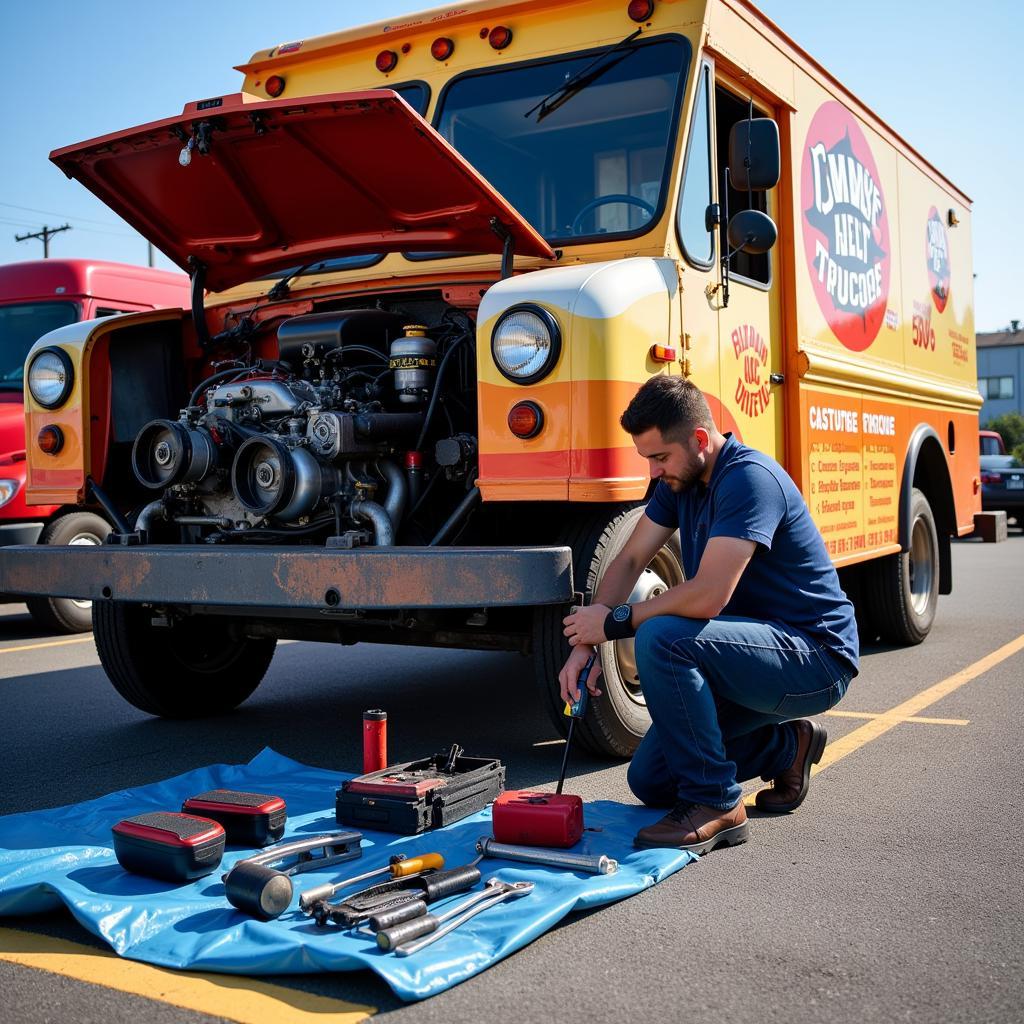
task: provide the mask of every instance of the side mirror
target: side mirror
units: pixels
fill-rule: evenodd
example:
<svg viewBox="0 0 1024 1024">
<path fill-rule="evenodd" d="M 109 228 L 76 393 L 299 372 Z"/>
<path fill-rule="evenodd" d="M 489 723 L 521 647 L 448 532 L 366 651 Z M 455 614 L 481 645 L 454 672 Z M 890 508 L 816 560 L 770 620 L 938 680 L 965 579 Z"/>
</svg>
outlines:
<svg viewBox="0 0 1024 1024">
<path fill-rule="evenodd" d="M 774 221 L 763 212 L 751 209 L 738 212 L 730 221 L 727 232 L 728 244 L 733 253 L 739 251 L 754 255 L 766 253 L 774 246 L 777 240 L 777 229 Z"/>
<path fill-rule="evenodd" d="M 729 141 L 729 171 L 732 187 L 739 191 L 764 191 L 774 187 L 778 183 L 780 175 L 780 146 L 778 124 L 771 118 L 742 119 L 731 127 Z"/>
</svg>

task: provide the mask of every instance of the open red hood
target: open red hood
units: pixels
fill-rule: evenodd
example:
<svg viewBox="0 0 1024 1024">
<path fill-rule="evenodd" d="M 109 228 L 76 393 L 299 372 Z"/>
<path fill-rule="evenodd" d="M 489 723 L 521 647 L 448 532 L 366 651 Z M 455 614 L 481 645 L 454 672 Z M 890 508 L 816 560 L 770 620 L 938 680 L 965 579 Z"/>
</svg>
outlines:
<svg viewBox="0 0 1024 1024">
<path fill-rule="evenodd" d="M 50 157 L 69 177 L 76 178 L 184 270 L 191 255 L 208 266 L 206 287 L 218 291 L 277 270 L 326 258 L 391 251 L 502 252 L 502 241 L 491 225 L 494 218 L 512 235 L 515 253 L 551 258 L 555 255 L 541 236 L 429 125 L 394 92 L 379 90 L 288 100 L 244 102 L 241 94 L 187 105 L 181 115 L 54 151 Z M 191 161 L 184 167 L 178 156 L 191 143 Z"/>
</svg>

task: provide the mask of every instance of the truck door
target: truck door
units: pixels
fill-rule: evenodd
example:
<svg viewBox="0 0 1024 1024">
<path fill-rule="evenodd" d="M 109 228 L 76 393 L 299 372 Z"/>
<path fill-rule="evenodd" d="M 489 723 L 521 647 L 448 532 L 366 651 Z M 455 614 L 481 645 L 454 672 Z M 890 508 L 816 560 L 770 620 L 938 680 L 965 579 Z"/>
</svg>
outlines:
<svg viewBox="0 0 1024 1024">
<path fill-rule="evenodd" d="M 720 392 L 723 406 L 730 414 L 743 442 L 784 463 L 783 355 L 779 246 L 764 255 L 734 254 L 729 263 L 728 305 L 725 304 L 722 258 L 728 251 L 726 218 L 751 207 L 766 213 L 779 225 L 777 189 L 766 192 L 740 192 L 728 185 L 727 171 L 730 128 L 750 115 L 750 94 L 719 71 L 715 77 L 712 146 L 715 156 L 717 197 L 722 213 L 717 271 L 720 287 L 716 290 L 720 359 Z M 753 117 L 775 117 L 776 113 L 755 97 L 753 107 Z M 787 174 L 786 159 L 782 159 L 783 174 Z"/>
</svg>

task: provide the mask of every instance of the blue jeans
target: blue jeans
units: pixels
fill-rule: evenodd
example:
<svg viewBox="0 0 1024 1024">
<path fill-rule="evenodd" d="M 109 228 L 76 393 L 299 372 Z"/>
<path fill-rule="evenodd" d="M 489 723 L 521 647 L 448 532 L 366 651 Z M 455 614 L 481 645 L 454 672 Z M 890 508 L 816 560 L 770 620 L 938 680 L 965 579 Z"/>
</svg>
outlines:
<svg viewBox="0 0 1024 1024">
<path fill-rule="evenodd" d="M 782 723 L 829 710 L 842 698 L 854 673 L 851 667 L 803 634 L 779 624 L 728 616 L 705 620 L 660 615 L 641 624 L 635 639 L 636 663 L 652 722 L 628 769 L 628 784 L 639 800 L 652 807 L 671 807 L 680 800 L 725 809 L 733 807 L 742 795 L 739 782 L 759 776 L 768 781 L 787 769 L 796 757 L 796 732 Z"/>
</svg>

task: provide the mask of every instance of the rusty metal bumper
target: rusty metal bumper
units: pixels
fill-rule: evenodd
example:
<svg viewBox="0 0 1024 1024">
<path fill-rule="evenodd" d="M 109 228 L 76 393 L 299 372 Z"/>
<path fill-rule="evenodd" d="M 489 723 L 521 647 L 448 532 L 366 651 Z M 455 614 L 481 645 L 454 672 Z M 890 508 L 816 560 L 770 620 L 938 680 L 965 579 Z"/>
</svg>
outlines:
<svg viewBox="0 0 1024 1024">
<path fill-rule="evenodd" d="M 0 549 L 0 592 L 97 600 L 110 599 L 169 605 L 229 606 L 268 610 L 477 608 L 559 604 L 573 599 L 571 551 L 568 547 L 398 547 L 349 550 L 271 547 L 220 548 L 160 545 L 135 547 L 101 546 L 13 546 Z"/>
</svg>

